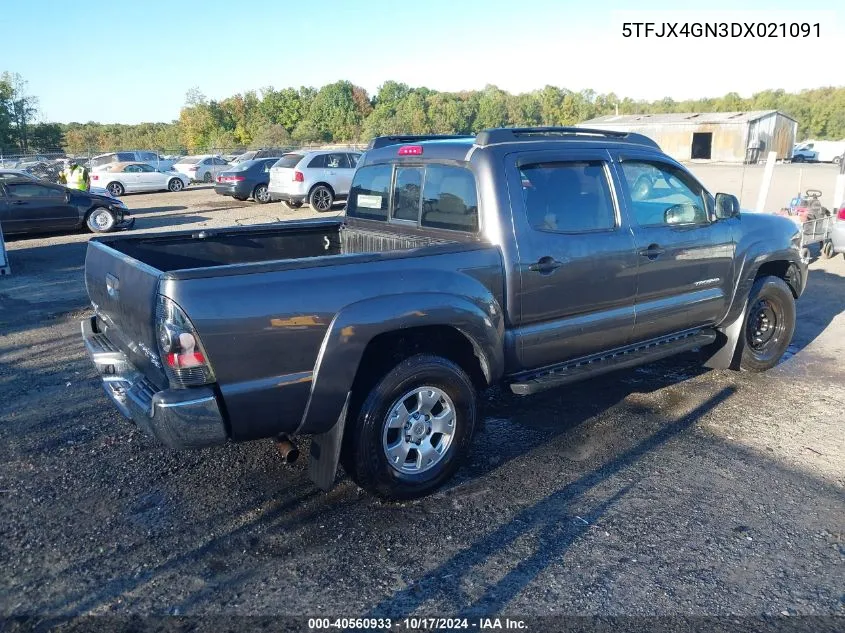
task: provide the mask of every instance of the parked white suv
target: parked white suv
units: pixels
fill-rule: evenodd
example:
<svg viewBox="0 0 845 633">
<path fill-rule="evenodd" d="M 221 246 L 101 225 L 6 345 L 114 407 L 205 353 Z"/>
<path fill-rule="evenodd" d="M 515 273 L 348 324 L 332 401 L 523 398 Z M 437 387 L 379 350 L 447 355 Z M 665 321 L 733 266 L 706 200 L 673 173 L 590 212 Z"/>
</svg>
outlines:
<svg viewBox="0 0 845 633">
<path fill-rule="evenodd" d="M 336 201 L 345 199 L 348 195 L 356 165 L 361 155 L 360 152 L 337 150 L 316 150 L 285 153 L 273 166 L 270 171 L 269 192 L 272 200 L 283 200 L 294 209 L 299 207 L 307 201 L 313 209 L 319 211 L 328 211 Z"/>
</svg>

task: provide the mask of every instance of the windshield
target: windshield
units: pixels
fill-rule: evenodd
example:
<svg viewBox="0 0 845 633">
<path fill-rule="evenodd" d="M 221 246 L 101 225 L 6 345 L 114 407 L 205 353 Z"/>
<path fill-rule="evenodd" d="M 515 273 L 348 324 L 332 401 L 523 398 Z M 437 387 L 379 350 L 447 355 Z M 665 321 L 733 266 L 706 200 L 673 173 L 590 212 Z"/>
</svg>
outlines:
<svg viewBox="0 0 845 633">
<path fill-rule="evenodd" d="M 280 168 L 292 168 L 296 166 L 302 159 L 304 155 L 296 154 L 286 154 L 274 163 L 273 167 Z"/>
</svg>

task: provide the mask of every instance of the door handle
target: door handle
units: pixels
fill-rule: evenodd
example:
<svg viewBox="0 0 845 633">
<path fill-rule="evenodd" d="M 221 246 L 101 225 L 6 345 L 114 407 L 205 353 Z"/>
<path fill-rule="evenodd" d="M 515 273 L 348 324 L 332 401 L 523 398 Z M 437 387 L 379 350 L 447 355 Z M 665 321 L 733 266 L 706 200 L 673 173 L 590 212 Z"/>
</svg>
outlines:
<svg viewBox="0 0 845 633">
<path fill-rule="evenodd" d="M 665 249 L 661 248 L 656 244 L 651 244 L 647 249 L 643 249 L 639 251 L 639 255 L 646 257 L 651 260 L 657 259 L 657 258 L 665 253 Z"/>
<path fill-rule="evenodd" d="M 554 257 L 546 256 L 543 257 L 535 263 L 529 266 L 529 270 L 542 273 L 543 274 L 549 274 L 563 265 L 563 262 L 554 259 Z"/>
</svg>

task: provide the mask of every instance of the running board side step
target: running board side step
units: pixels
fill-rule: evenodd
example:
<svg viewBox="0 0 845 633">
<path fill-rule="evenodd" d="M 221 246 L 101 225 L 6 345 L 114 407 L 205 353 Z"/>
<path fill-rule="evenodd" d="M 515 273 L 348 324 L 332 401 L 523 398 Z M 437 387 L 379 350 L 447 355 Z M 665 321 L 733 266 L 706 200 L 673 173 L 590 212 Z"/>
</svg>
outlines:
<svg viewBox="0 0 845 633">
<path fill-rule="evenodd" d="M 714 342 L 718 334 L 712 329 L 704 329 L 685 332 L 616 349 L 606 353 L 580 358 L 563 364 L 552 366 L 536 372 L 518 375 L 515 382 L 510 383 L 510 390 L 517 395 L 531 395 L 545 390 L 617 370 L 648 363 L 683 352 L 703 347 Z"/>
</svg>

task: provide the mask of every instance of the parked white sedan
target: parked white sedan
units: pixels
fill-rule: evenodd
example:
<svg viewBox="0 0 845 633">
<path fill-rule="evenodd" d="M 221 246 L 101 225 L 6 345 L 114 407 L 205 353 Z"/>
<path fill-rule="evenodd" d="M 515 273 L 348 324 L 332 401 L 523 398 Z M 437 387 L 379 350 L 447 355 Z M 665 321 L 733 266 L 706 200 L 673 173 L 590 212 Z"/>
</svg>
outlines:
<svg viewBox="0 0 845 633">
<path fill-rule="evenodd" d="M 199 155 L 195 156 L 188 156 L 182 158 L 173 165 L 174 170 L 189 177 L 191 181 L 198 182 L 212 183 L 216 179 L 217 175 L 230 167 L 226 160 L 217 155 Z"/>
<path fill-rule="evenodd" d="M 108 168 L 91 172 L 90 177 L 92 186 L 104 187 L 114 196 L 120 196 L 127 192 L 158 191 L 166 190 L 174 192 L 180 191 L 190 184 L 190 179 L 185 175 L 175 171 L 161 171 L 145 163 L 134 163 L 121 162 L 111 164 Z"/>
</svg>

